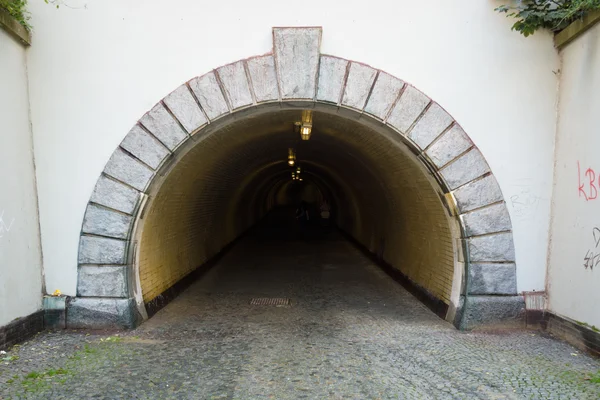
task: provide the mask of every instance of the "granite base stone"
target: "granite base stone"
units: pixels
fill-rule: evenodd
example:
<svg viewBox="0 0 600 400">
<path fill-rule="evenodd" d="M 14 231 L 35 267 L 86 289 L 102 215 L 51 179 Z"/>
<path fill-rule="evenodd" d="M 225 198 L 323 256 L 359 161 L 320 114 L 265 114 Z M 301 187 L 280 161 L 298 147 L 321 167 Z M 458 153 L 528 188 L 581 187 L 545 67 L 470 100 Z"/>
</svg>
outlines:
<svg viewBox="0 0 600 400">
<path fill-rule="evenodd" d="M 468 296 L 465 308 L 465 297 L 461 296 L 459 307 L 456 314 L 454 325 L 459 329 L 468 330 L 482 328 L 511 327 L 525 327 L 525 302 L 523 296 Z"/>
<path fill-rule="evenodd" d="M 74 298 L 69 303 L 67 307 L 67 328 L 72 329 L 131 329 L 138 325 L 140 320 L 137 313 L 134 299 L 96 298 Z"/>
</svg>

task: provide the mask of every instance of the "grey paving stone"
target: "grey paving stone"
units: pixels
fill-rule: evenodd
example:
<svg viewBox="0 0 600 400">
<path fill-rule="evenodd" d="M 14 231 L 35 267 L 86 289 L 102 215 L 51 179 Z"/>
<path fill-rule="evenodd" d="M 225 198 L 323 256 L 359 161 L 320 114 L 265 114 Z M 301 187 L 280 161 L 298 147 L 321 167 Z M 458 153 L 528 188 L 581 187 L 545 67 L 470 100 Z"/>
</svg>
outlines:
<svg viewBox="0 0 600 400">
<path fill-rule="evenodd" d="M 453 122 L 452 117 L 441 108 L 437 103 L 433 103 L 425 113 L 418 121 L 409 133 L 409 137 L 422 149 L 424 149 L 444 131 Z"/>
<path fill-rule="evenodd" d="M 88 233 L 105 236 L 124 239 L 127 238 L 132 219 L 131 216 L 123 214 L 91 204 L 89 204 L 85 214 L 82 230 L 84 233 Z"/>
<path fill-rule="evenodd" d="M 600 399 L 600 386 L 582 378 L 598 373 L 600 362 L 569 345 L 537 331 L 517 329 L 461 332 L 432 313 L 356 248 L 335 235 L 322 240 L 288 240 L 279 233 L 273 243 L 269 235 L 255 231 L 243 239 L 211 269 L 172 302 L 135 330 L 78 330 L 46 331 L 8 352 L 4 357 L 19 357 L 11 362 L 0 362 L 0 396 L 4 398 L 45 399 L 201 399 L 220 398 L 243 399 L 343 399 L 553 399 Z M 129 323 L 128 299 L 76 298 L 68 311 L 70 327 L 98 327 L 94 320 L 109 328 Z M 466 322 L 473 329 L 498 320 L 511 326 L 519 323 L 524 304 L 522 296 L 469 296 Z M 259 307 L 249 305 L 251 297 L 292 298 L 290 307 Z"/>
<path fill-rule="evenodd" d="M 78 268 L 78 276 L 77 295 L 84 297 L 120 297 L 124 298 L 128 297 L 127 280 L 127 266 L 121 265 L 83 265 Z"/>
<path fill-rule="evenodd" d="M 79 254 L 78 260 L 80 264 L 125 264 L 125 260 L 126 256 L 125 252 L 126 248 L 126 242 L 123 240 L 90 236 L 84 236 L 80 237 Z"/>
<path fill-rule="evenodd" d="M 351 62 L 349 72 L 342 99 L 342 104 L 357 109 L 362 110 L 365 106 L 368 96 L 375 79 L 377 72 L 377 70 L 365 65 L 359 63 Z"/>
<path fill-rule="evenodd" d="M 468 152 L 445 167 L 440 171 L 451 190 L 453 190 L 477 178 L 482 176 L 490 171 L 489 166 L 478 149 L 473 149 Z"/>
<path fill-rule="evenodd" d="M 149 166 L 156 170 L 163 160 L 169 155 L 169 151 L 164 146 L 164 145 L 151 135 L 145 131 L 138 125 L 135 125 L 130 131 L 121 143 L 121 147 Z"/>
<path fill-rule="evenodd" d="M 221 67 L 217 69 L 217 72 L 223 85 L 226 94 L 233 109 L 236 109 L 245 106 L 251 105 L 253 101 L 243 61 L 238 61 L 238 62 Z"/>
<path fill-rule="evenodd" d="M 268 101 L 273 101 L 278 100 L 279 94 L 274 59 L 272 55 L 256 57 L 247 60 L 247 65 L 257 103 Z"/>
<path fill-rule="evenodd" d="M 206 124 L 207 120 L 192 95 L 189 88 L 184 84 L 168 95 L 164 99 L 164 101 L 167 106 L 190 135 L 202 126 Z"/>
<path fill-rule="evenodd" d="M 430 99 L 422 93 L 408 84 L 402 95 L 393 109 L 388 118 L 387 122 L 402 133 L 405 134 L 430 102 Z"/>
<path fill-rule="evenodd" d="M 188 83 L 199 102 L 209 119 L 213 120 L 225 114 L 229 113 L 229 109 L 223 95 L 217 80 L 213 72 L 210 72 L 202 76 L 193 79 Z"/>
<path fill-rule="evenodd" d="M 273 28 L 273 38 L 275 61 L 282 99 L 313 99 L 316 91 L 316 81 L 320 51 L 320 45 L 322 32 L 321 28 Z"/>
<path fill-rule="evenodd" d="M 348 61 L 347 60 L 335 57 L 322 55 L 320 63 L 317 97 L 318 100 L 339 104 L 341 98 Z"/>
<path fill-rule="evenodd" d="M 512 228 L 509 214 L 504 202 L 487 207 L 462 215 L 462 217 L 466 230 L 466 235 L 469 236 L 481 235 L 491 233 L 511 230 Z"/>
<path fill-rule="evenodd" d="M 455 125 L 445 133 L 434 143 L 429 147 L 426 153 L 436 166 L 440 168 L 467 150 L 472 146 L 472 143 L 461 127 L 459 125 Z"/>
<path fill-rule="evenodd" d="M 124 212 L 128 214 L 132 214 L 140 198 L 140 192 L 132 188 L 110 179 L 102 175 L 97 182 L 91 197 L 90 201 Z"/>
<path fill-rule="evenodd" d="M 383 120 L 388 114 L 396 101 L 401 90 L 404 85 L 403 81 L 392 76 L 384 72 L 380 72 L 374 86 L 365 111 Z"/>
<path fill-rule="evenodd" d="M 162 104 L 158 103 L 146 114 L 140 119 L 140 122 L 167 147 L 172 150 L 176 148 L 180 143 L 184 141 L 189 137 L 177 122 L 168 112 Z"/>
<path fill-rule="evenodd" d="M 118 148 L 113 154 L 104 169 L 104 173 L 113 177 L 120 181 L 125 183 L 141 191 L 145 189 L 153 175 L 153 171 L 141 163 Z"/>
</svg>

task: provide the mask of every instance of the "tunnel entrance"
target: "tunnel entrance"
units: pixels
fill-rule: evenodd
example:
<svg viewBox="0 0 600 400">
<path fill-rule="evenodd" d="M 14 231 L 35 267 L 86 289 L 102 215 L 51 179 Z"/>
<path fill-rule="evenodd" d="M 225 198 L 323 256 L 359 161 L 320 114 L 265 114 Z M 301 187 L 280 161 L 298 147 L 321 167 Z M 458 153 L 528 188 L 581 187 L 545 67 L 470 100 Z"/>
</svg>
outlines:
<svg viewBox="0 0 600 400">
<path fill-rule="evenodd" d="M 302 141 L 293 124 L 301 118 L 301 110 L 287 110 L 269 110 L 236 120 L 191 144 L 190 148 L 149 191 L 157 193 L 149 198 L 139 230 L 139 264 L 140 287 L 144 303 L 150 302 L 219 252 L 275 209 L 282 223 L 286 220 L 284 210 L 295 209 L 302 200 L 311 219 L 303 224 L 306 231 L 314 227 L 321 201 L 325 200 L 332 205 L 333 224 L 391 265 L 402 266 L 404 274 L 446 305 L 451 303 L 454 268 L 458 261 L 452 237 L 460 237 L 459 229 L 439 187 L 431 175 L 405 146 L 391 136 L 380 134 L 348 118 L 326 111 L 314 110 L 314 124 L 310 140 Z M 296 159 L 293 166 L 288 165 L 288 149 L 294 149 Z M 384 247 L 386 242 L 394 245 Z"/>
<path fill-rule="evenodd" d="M 331 207 L 330 224 L 399 275 L 435 304 L 441 316 L 463 327 L 519 318 L 524 302 L 516 293 L 515 265 L 510 221 L 499 187 L 482 155 L 457 123 L 440 106 L 405 82 L 362 64 L 319 54 L 321 30 L 317 28 L 274 28 L 274 54 L 257 57 L 231 64 L 189 81 L 163 99 L 130 131 L 109 161 L 93 192 L 84 220 L 79 253 L 78 297 L 71 301 L 67 323 L 73 327 L 131 327 L 148 316 L 147 307 L 172 294 L 187 279 L 258 223 L 296 206 L 304 199 L 315 218 L 324 199 Z M 298 125 L 308 111 L 313 116 L 310 140 L 302 140 Z M 289 165 L 291 151 L 295 155 L 294 166 Z"/>
</svg>

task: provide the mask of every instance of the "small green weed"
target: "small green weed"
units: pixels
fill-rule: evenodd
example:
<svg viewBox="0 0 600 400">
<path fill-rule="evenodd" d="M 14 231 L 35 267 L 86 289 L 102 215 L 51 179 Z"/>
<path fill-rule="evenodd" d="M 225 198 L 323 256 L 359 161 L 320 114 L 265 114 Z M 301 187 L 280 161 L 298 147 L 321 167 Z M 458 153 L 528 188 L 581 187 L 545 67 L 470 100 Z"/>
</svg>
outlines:
<svg viewBox="0 0 600 400">
<path fill-rule="evenodd" d="M 594 374 L 586 378 L 589 382 L 597 384 L 600 384 L 600 370 Z"/>
<path fill-rule="evenodd" d="M 46 372 L 46 375 L 49 376 L 61 375 L 68 374 L 68 371 L 62 368 L 57 368 L 59 369 L 51 369 Z"/>
<path fill-rule="evenodd" d="M 25 379 L 37 379 L 42 377 L 44 375 L 34 371 L 32 372 L 31 372 L 25 376 Z"/>
</svg>

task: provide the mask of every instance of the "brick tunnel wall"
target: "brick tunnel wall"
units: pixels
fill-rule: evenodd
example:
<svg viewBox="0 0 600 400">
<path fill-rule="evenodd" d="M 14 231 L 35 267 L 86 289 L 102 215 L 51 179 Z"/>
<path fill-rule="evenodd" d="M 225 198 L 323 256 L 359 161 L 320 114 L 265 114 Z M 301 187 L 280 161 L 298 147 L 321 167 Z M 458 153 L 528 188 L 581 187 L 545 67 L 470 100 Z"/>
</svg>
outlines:
<svg viewBox="0 0 600 400">
<path fill-rule="evenodd" d="M 205 262 L 257 222 L 275 205 L 286 201 L 286 184 L 291 172 L 285 161 L 288 146 L 295 147 L 307 179 L 317 184 L 331 199 L 335 209 L 333 214 L 339 227 L 434 296 L 448 304 L 450 300 L 455 259 L 449 216 L 440 199 L 441 193 L 426 170 L 404 146 L 388 134 L 381 134 L 357 122 L 335 115 L 316 113 L 314 135 L 309 142 L 300 142 L 291 130 L 298 111 L 280 111 L 232 122 L 215 132 L 202 138 L 174 163 L 162 181 L 152 190 L 142 223 L 139 252 L 140 279 L 144 301 L 150 301 Z"/>
</svg>

